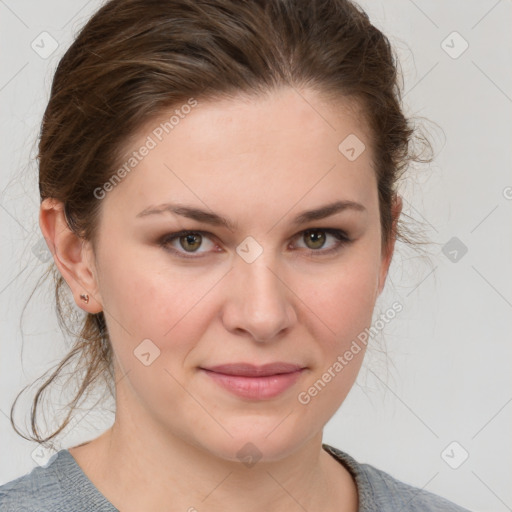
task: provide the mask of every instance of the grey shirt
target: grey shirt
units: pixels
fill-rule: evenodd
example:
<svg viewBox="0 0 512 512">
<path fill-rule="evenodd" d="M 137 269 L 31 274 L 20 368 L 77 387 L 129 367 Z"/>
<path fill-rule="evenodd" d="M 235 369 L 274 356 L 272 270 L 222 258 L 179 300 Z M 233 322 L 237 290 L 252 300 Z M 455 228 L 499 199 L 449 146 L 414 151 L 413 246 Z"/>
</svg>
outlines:
<svg viewBox="0 0 512 512">
<path fill-rule="evenodd" d="M 92 483 L 66 448 L 53 455 L 45 466 L 35 468 L 27 474 L 0 486 L 0 512 L 116 512 L 117 510 L 99 491 Z M 358 489 L 359 503 L 359 512 L 470 512 L 437 495 L 402 482 L 369 464 L 361 464 L 347 454 L 324 443 L 323 448 L 348 469 L 354 477 Z"/>
</svg>

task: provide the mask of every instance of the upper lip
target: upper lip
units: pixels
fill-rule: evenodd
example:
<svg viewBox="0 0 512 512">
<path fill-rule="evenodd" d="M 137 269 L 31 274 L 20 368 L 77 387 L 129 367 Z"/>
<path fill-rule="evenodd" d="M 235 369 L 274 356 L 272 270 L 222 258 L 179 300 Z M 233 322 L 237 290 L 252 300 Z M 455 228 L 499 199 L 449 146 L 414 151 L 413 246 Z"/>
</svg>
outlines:
<svg viewBox="0 0 512 512">
<path fill-rule="evenodd" d="M 219 365 L 203 368 L 202 369 L 218 373 L 229 375 L 252 377 L 259 377 L 280 374 L 292 373 L 300 370 L 304 368 L 303 366 L 295 364 L 283 362 L 276 362 L 258 366 L 248 363 L 239 362 L 241 363 L 235 363 Z"/>
</svg>

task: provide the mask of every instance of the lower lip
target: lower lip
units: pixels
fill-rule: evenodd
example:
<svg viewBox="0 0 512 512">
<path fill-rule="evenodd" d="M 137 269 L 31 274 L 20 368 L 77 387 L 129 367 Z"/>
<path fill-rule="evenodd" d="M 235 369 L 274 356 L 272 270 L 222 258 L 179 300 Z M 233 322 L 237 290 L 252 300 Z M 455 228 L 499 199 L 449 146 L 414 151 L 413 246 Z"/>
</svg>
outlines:
<svg viewBox="0 0 512 512">
<path fill-rule="evenodd" d="M 223 388 L 240 397 L 256 400 L 260 400 L 273 398 L 281 394 L 293 385 L 300 376 L 303 370 L 299 370 L 291 373 L 257 377 L 250 377 L 230 375 L 204 370 L 201 370 L 205 373 Z"/>
</svg>

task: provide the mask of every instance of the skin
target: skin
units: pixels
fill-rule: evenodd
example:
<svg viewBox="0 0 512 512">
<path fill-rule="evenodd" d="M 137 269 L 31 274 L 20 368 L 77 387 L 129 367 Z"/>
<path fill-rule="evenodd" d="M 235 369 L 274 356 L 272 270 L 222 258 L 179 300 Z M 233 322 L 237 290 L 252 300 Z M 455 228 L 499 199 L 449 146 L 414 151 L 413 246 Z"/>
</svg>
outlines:
<svg viewBox="0 0 512 512">
<path fill-rule="evenodd" d="M 97 438 L 69 451 L 99 490 L 122 512 L 141 510 L 278 511 L 357 510 L 357 488 L 346 468 L 321 449 L 323 427 L 339 408 L 354 383 L 364 355 L 364 349 L 306 405 L 299 403 L 297 394 L 308 389 L 343 354 L 361 331 L 370 326 L 375 302 L 384 286 L 395 243 L 382 248 L 377 185 L 371 162 L 371 141 L 362 117 L 347 103 L 330 103 L 314 91 L 284 88 L 264 98 L 202 101 L 103 200 L 96 246 L 79 239 L 66 226 L 61 202 L 46 199 L 41 206 L 40 225 L 58 267 L 70 287 L 77 304 L 88 313 L 104 311 L 115 355 L 117 406 L 114 426 Z M 260 364 L 277 361 L 298 363 L 307 368 L 292 387 L 271 400 L 249 400 L 237 397 L 217 385 L 197 367 L 238 361 Z M 166 202 L 176 202 L 216 212 L 238 223 L 235 231 L 167 213 L 136 218 L 143 209 Z M 363 204 L 364 212 L 348 209 L 330 217 L 298 226 L 291 222 L 299 213 L 342 199 Z M 182 259 L 157 243 L 164 235 L 186 229 L 206 232 L 196 253 L 177 238 L 169 245 L 183 255 L 202 253 L 198 259 Z M 343 229 L 352 240 L 334 253 L 319 257 L 320 251 L 335 247 L 338 240 L 325 232 L 325 244 L 309 242 L 303 231 L 315 228 Z M 340 153 L 337 145 L 351 133 L 366 143 L 366 150 L 353 162 Z M 264 251 L 253 263 L 247 263 L 235 250 L 248 235 L 254 238 Z M 133 354 L 143 339 L 151 339 L 161 354 L 147 367 Z M 248 441 L 256 446 L 262 458 L 249 468 L 236 455 Z M 144 126 L 133 140 L 130 152 L 140 147 L 161 119 Z M 396 223 L 402 207 L 399 197 L 392 210 Z M 88 305 L 79 299 L 82 292 L 91 296 Z"/>
</svg>

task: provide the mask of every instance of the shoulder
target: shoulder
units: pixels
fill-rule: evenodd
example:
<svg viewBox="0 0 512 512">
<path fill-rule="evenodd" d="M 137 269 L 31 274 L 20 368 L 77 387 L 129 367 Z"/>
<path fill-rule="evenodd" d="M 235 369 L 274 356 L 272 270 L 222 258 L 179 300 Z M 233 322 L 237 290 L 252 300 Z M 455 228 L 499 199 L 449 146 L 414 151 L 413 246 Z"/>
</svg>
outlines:
<svg viewBox="0 0 512 512">
<path fill-rule="evenodd" d="M 51 457 L 46 465 L 33 468 L 30 472 L 0 486 L 0 511 L 5 512 L 69 512 L 69 510 L 94 510 L 100 512 L 111 512 L 116 510 L 98 491 L 83 472 L 71 455 L 66 449 L 62 449 Z"/>
<path fill-rule="evenodd" d="M 349 469 L 355 479 L 358 489 L 360 505 L 359 512 L 394 512 L 398 511 L 405 512 L 469 512 L 468 509 L 459 506 L 442 497 L 430 492 L 405 483 L 395 478 L 389 474 L 369 464 L 360 463 L 347 454 L 333 447 L 323 444 L 324 448 Z"/>
<path fill-rule="evenodd" d="M 0 509 L 3 512 L 28 512 L 34 510 L 49 510 L 57 504 L 59 500 L 60 488 L 57 474 L 56 474 L 53 464 L 57 458 L 58 454 L 54 454 L 45 466 L 38 466 L 34 468 L 28 473 L 0 486 Z"/>
</svg>

